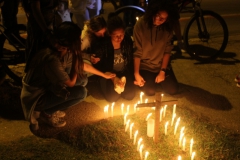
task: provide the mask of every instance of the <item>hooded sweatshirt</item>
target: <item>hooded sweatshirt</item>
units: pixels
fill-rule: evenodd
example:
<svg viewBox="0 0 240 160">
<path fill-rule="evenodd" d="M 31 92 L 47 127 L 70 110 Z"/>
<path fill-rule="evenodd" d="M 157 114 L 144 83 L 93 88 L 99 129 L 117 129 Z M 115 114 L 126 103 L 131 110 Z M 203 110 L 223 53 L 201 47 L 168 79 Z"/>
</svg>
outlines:
<svg viewBox="0 0 240 160">
<path fill-rule="evenodd" d="M 140 70 L 145 70 L 157 73 L 158 72 L 160 71 L 163 58 L 164 54 L 171 54 L 171 49 L 172 51 L 173 46 L 171 43 L 171 38 L 172 40 L 173 33 L 163 29 L 162 28 L 161 26 L 149 28 L 147 24 L 144 20 L 143 18 L 140 18 L 135 25 L 134 29 L 134 33 L 133 33 L 136 50 L 134 53 L 134 57 L 137 57 L 141 59 L 140 64 Z"/>
</svg>

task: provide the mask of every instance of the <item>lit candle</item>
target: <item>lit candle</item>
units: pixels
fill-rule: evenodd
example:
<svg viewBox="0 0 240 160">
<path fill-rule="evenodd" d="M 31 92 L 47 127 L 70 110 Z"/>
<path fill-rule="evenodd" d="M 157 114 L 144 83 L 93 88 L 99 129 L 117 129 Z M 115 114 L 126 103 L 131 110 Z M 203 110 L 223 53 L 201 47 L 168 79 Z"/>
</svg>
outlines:
<svg viewBox="0 0 240 160">
<path fill-rule="evenodd" d="M 173 126 L 174 120 L 176 116 L 176 114 L 173 114 L 171 124 L 171 126 Z"/>
<path fill-rule="evenodd" d="M 139 130 L 135 131 L 134 135 L 134 139 L 133 144 L 135 145 L 136 144 L 136 140 L 138 133 L 138 131 Z"/>
<path fill-rule="evenodd" d="M 130 107 L 128 104 L 127 109 L 127 113 L 129 113 Z"/>
<path fill-rule="evenodd" d="M 126 121 L 128 113 L 125 113 L 124 118 L 124 125 L 126 125 Z"/>
<path fill-rule="evenodd" d="M 160 113 L 160 123 L 162 120 L 163 108 L 161 108 Z"/>
<path fill-rule="evenodd" d="M 126 133 L 129 127 L 130 120 L 127 120 L 125 130 Z"/>
<path fill-rule="evenodd" d="M 180 135 L 183 134 L 185 127 L 182 127 L 180 131 Z"/>
<path fill-rule="evenodd" d="M 140 159 L 142 160 L 143 156 L 142 155 L 143 146 L 144 146 L 142 143 L 139 149 L 140 155 Z"/>
<path fill-rule="evenodd" d="M 138 140 L 137 151 L 139 151 L 139 148 L 141 143 L 143 139 L 141 138 Z"/>
<path fill-rule="evenodd" d="M 147 122 L 147 136 L 149 137 L 153 137 L 154 133 L 154 121 L 155 123 L 154 119 L 150 118 Z"/>
<path fill-rule="evenodd" d="M 149 154 L 148 150 L 147 152 L 146 150 L 144 160 L 147 160 L 147 158 Z"/>
<path fill-rule="evenodd" d="M 153 113 L 149 113 L 146 118 L 145 120 L 148 121 L 148 120 L 152 114 Z"/>
<path fill-rule="evenodd" d="M 111 117 L 113 117 L 113 113 L 114 107 L 115 102 L 113 102 L 111 106 Z"/>
<path fill-rule="evenodd" d="M 191 156 L 191 160 L 194 160 L 195 154 L 195 152 L 193 152 Z"/>
<path fill-rule="evenodd" d="M 137 104 L 134 104 L 134 113 L 136 113 L 136 110 Z"/>
<path fill-rule="evenodd" d="M 148 99 L 145 99 L 145 103 L 148 103 Z"/>
<path fill-rule="evenodd" d="M 168 123 L 170 122 L 167 121 L 165 125 L 165 135 L 167 135 L 167 131 Z"/>
<path fill-rule="evenodd" d="M 183 141 L 183 146 L 182 147 L 183 151 L 185 151 L 186 139 L 184 136 Z"/>
<path fill-rule="evenodd" d="M 192 154 L 193 142 L 193 137 L 190 141 L 190 157 Z"/>
<path fill-rule="evenodd" d="M 140 103 L 142 103 L 142 97 L 144 94 L 142 91 L 140 94 Z"/>
<path fill-rule="evenodd" d="M 104 107 L 104 115 L 105 119 L 108 118 L 108 108 L 109 106 L 108 105 Z"/>
<path fill-rule="evenodd" d="M 123 116 L 124 110 L 124 103 L 122 103 L 121 106 L 121 112 Z"/>
<path fill-rule="evenodd" d="M 131 123 L 130 128 L 130 139 L 132 139 L 132 129 L 134 125 L 134 123 Z"/>
<path fill-rule="evenodd" d="M 163 117 L 165 117 L 166 113 L 167 105 L 164 106 Z"/>
<path fill-rule="evenodd" d="M 136 17 L 137 22 L 139 19 L 139 17 Z"/>
<path fill-rule="evenodd" d="M 179 117 L 176 122 L 174 130 L 174 135 L 176 135 L 176 132 L 180 121 L 180 117 Z"/>
<path fill-rule="evenodd" d="M 182 138 L 183 140 L 184 133 L 181 133 L 180 137 L 179 138 L 179 147 L 181 147 L 182 143 Z"/>
<path fill-rule="evenodd" d="M 181 156 L 178 156 L 178 160 L 181 160 Z"/>
<path fill-rule="evenodd" d="M 174 104 L 173 109 L 173 114 L 177 113 L 176 112 L 176 104 Z"/>
</svg>

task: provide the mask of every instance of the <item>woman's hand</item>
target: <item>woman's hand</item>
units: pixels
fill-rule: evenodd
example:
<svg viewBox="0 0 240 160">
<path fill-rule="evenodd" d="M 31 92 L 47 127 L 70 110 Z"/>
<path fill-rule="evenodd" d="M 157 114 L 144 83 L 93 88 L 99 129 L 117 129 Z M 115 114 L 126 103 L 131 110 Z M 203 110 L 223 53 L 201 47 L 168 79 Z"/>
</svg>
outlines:
<svg viewBox="0 0 240 160">
<path fill-rule="evenodd" d="M 165 72 L 164 71 L 160 71 L 160 73 L 156 76 L 155 81 L 157 83 L 159 83 L 165 80 Z"/>
<path fill-rule="evenodd" d="M 140 87 L 144 86 L 145 82 L 145 81 L 141 75 L 139 74 L 135 74 L 135 79 L 134 84 L 140 86 Z"/>
<path fill-rule="evenodd" d="M 95 57 L 92 55 L 91 54 L 90 60 L 92 64 L 95 64 L 99 62 L 100 60 L 100 58 L 96 57 Z"/>
<path fill-rule="evenodd" d="M 106 74 L 105 72 L 103 77 L 107 79 L 111 79 L 117 76 L 116 75 L 116 74 L 110 72 L 106 72 Z"/>
</svg>

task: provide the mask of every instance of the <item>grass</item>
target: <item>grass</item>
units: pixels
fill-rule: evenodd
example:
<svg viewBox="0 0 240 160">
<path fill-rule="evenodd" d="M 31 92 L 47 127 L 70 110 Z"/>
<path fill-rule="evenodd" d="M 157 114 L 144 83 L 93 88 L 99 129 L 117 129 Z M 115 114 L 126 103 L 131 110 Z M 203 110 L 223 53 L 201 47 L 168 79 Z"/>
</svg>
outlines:
<svg viewBox="0 0 240 160">
<path fill-rule="evenodd" d="M 129 133 L 124 131 L 123 116 L 113 117 L 90 125 L 86 125 L 80 128 L 59 133 L 58 138 L 56 139 L 48 139 L 31 136 L 23 137 L 17 141 L 0 144 L 0 159 L 72 159 L 77 159 L 88 160 L 86 159 L 107 160 L 109 159 L 114 160 L 123 159 L 125 160 L 140 159 L 140 156 L 136 149 L 136 145 L 133 145 L 133 140 L 130 140 Z M 192 111 L 187 109 L 183 107 L 183 108 L 177 107 L 177 113 L 181 118 L 181 119 L 177 135 L 173 135 L 173 127 L 169 127 L 168 134 L 166 137 L 164 134 L 164 126 L 165 122 L 171 120 L 171 111 L 167 112 L 164 122 L 160 124 L 160 130 L 159 144 L 154 144 L 153 139 L 146 136 L 147 125 L 145 118 L 148 113 L 154 111 L 150 109 L 142 109 L 134 115 L 129 115 L 129 117 L 134 124 L 133 130 L 139 129 L 139 134 L 138 139 L 141 135 L 144 144 L 143 153 L 147 150 L 150 154 L 149 155 L 148 160 L 156 160 L 160 159 L 167 160 L 177 159 L 177 155 L 181 155 L 183 160 L 190 160 L 189 151 L 189 142 L 190 138 L 194 139 L 193 151 L 196 151 L 196 160 L 236 160 L 240 159 L 240 135 L 226 129 L 222 128 L 216 124 L 210 123 L 207 118 L 199 116 Z M 178 146 L 179 131 L 181 126 L 185 126 L 185 134 L 187 138 L 186 152 L 181 150 Z"/>
</svg>

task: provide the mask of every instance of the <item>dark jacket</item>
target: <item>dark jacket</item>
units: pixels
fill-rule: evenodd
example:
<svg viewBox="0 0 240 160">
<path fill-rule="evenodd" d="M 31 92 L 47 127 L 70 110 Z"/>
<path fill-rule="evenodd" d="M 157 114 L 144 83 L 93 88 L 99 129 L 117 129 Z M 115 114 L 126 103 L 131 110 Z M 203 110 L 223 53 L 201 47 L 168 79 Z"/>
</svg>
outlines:
<svg viewBox="0 0 240 160">
<path fill-rule="evenodd" d="M 111 37 L 107 36 L 102 41 L 100 46 L 97 50 L 96 52 L 96 56 L 100 58 L 101 60 L 96 64 L 93 66 L 103 72 L 111 72 L 113 71 L 114 59 L 114 49 L 111 41 Z M 121 71 L 124 72 L 133 73 L 133 42 L 131 38 L 128 34 L 125 34 L 123 41 L 121 43 L 121 50 L 123 55 L 124 61 L 124 69 Z"/>
</svg>

